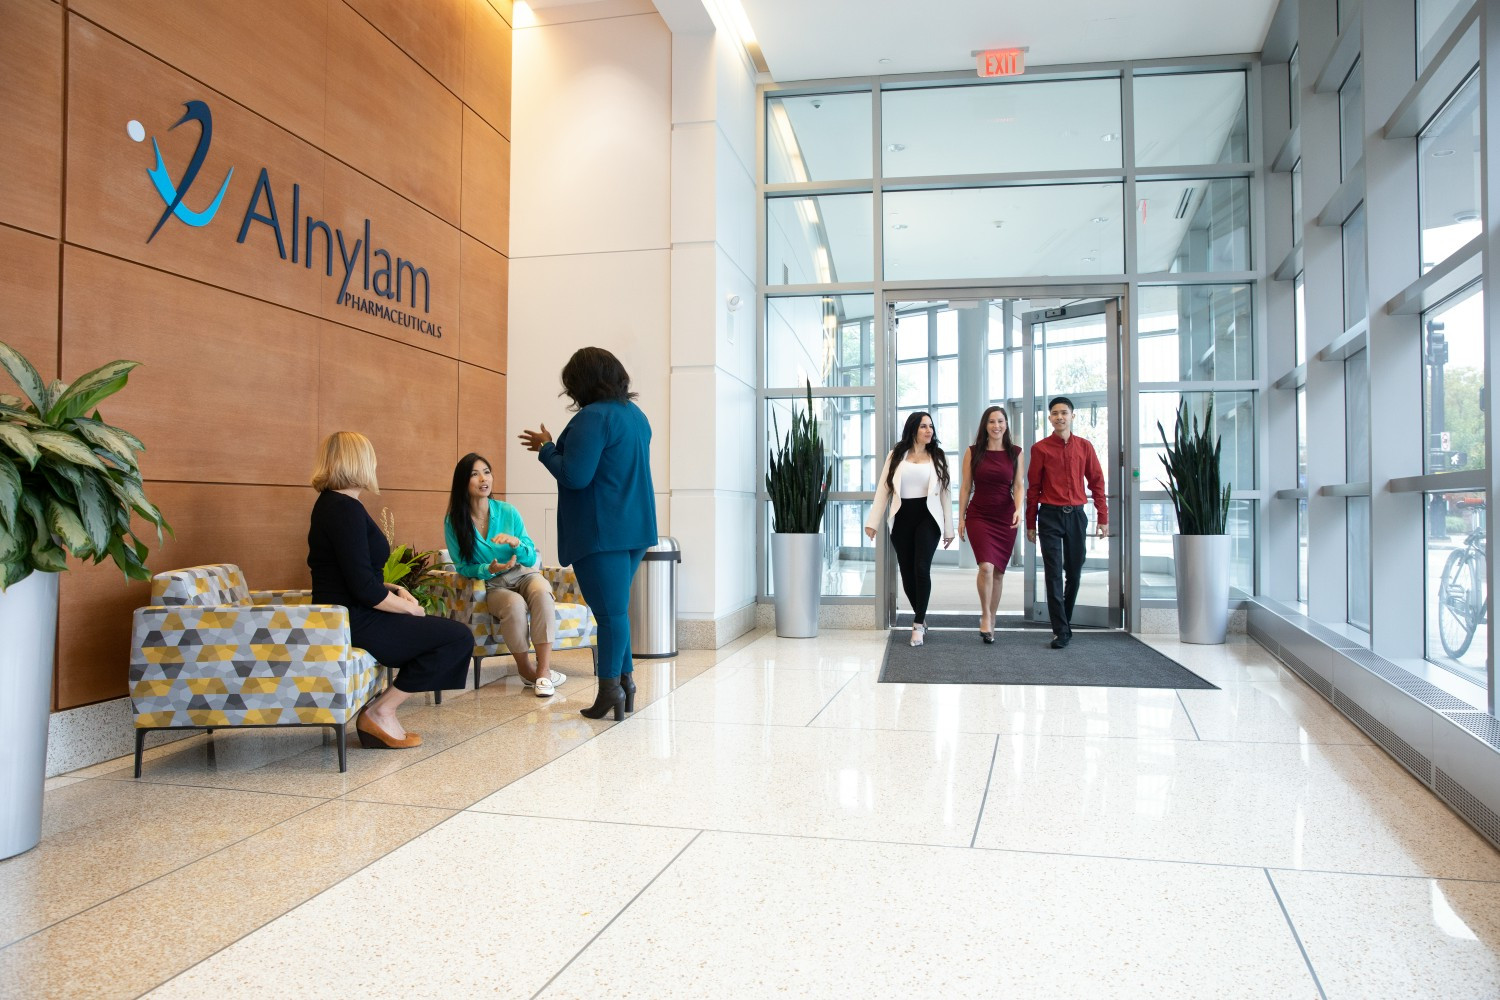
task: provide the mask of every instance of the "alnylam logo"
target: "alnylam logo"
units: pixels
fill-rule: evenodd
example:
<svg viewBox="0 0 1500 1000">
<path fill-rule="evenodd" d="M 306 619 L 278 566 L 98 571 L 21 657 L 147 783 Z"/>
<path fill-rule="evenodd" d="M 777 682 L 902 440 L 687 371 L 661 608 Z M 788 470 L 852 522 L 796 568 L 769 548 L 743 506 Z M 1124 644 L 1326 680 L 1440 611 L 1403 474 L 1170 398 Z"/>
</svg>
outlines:
<svg viewBox="0 0 1500 1000">
<path fill-rule="evenodd" d="M 360 232 L 350 241 L 340 227 L 301 214 L 301 187 L 297 182 L 291 185 L 290 241 L 286 237 L 268 168 L 262 167 L 244 212 L 236 242 L 244 245 L 254 223 L 271 229 L 280 259 L 311 269 L 320 255 L 325 276 L 333 278 L 336 259 L 345 271 L 336 298 L 336 303 L 440 339 L 444 333 L 440 325 L 389 304 L 416 306 L 420 286 L 422 312 L 430 314 L 431 280 L 426 269 L 373 244 L 371 219 L 365 218 Z M 155 137 L 151 137 L 155 163 L 146 173 L 166 207 L 145 241 L 149 244 L 172 216 L 195 229 L 207 226 L 216 215 L 228 191 L 235 170 L 231 165 L 211 202 L 202 211 L 193 210 L 184 200 L 207 160 L 213 136 L 212 113 L 206 103 L 196 100 L 185 102 L 186 112 L 170 129 L 192 121 L 200 125 L 199 141 L 179 181 L 173 181 Z M 143 142 L 147 135 L 140 121 L 130 120 L 125 131 L 134 142 Z M 356 272 L 362 276 L 362 289 L 373 297 L 360 296 L 349 290 Z M 321 255 L 314 245 L 321 235 Z"/>
</svg>

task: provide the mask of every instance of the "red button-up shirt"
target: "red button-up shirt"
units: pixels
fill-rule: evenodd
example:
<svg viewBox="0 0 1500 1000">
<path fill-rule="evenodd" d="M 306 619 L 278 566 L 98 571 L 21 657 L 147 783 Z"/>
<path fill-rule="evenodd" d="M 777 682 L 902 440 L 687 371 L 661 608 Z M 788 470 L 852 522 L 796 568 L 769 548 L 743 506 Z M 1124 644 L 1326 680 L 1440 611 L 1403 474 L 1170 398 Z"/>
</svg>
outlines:
<svg viewBox="0 0 1500 1000">
<path fill-rule="evenodd" d="M 1026 526 L 1029 531 L 1036 528 L 1039 503 L 1057 506 L 1082 506 L 1086 502 L 1085 481 L 1097 512 L 1097 523 L 1102 526 L 1108 524 L 1108 515 L 1104 475 L 1095 450 L 1089 441 L 1072 434 L 1066 440 L 1054 433 L 1038 441 L 1033 445 L 1027 471 Z"/>
</svg>

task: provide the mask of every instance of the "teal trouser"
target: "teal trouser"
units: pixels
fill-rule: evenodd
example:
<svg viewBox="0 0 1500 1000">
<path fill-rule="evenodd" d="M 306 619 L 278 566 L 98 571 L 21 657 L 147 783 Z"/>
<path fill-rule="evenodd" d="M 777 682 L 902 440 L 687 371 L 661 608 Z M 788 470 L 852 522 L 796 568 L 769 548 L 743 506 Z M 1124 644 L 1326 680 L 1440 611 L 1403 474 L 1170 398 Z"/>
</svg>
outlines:
<svg viewBox="0 0 1500 1000">
<path fill-rule="evenodd" d="M 573 568 L 584 597 L 598 624 L 597 645 L 598 660 L 597 673 L 600 678 L 611 679 L 633 672 L 628 611 L 631 584 L 645 549 L 598 552 L 574 561 Z"/>
</svg>

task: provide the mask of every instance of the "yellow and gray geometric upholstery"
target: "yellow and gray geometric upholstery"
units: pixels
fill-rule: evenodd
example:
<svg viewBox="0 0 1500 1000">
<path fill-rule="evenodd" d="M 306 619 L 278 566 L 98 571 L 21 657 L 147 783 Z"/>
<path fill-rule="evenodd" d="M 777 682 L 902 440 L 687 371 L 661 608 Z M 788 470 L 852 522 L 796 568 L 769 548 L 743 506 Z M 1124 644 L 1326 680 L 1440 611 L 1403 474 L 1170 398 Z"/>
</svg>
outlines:
<svg viewBox="0 0 1500 1000">
<path fill-rule="evenodd" d="M 474 687 L 479 687 L 481 661 L 484 657 L 510 654 L 495 618 L 489 613 L 483 581 L 465 577 L 455 571 L 446 550 L 440 550 L 440 557 L 447 568 L 435 571 L 443 581 L 447 617 L 467 624 L 474 633 Z M 597 671 L 597 621 L 584 600 L 572 568 L 543 566 L 540 571 L 552 586 L 555 608 L 556 639 L 553 650 L 588 648 Z"/>
<path fill-rule="evenodd" d="M 158 574 L 152 581 L 152 605 L 135 611 L 130 666 L 130 691 L 136 726 L 136 777 L 140 775 L 145 733 L 156 729 L 221 728 L 256 726 L 328 726 L 337 733 L 340 771 L 346 770 L 344 729 L 381 686 L 381 668 L 369 653 L 352 646 L 347 609 L 336 605 L 312 604 L 310 591 L 250 592 L 237 565 L 219 563 Z"/>
</svg>

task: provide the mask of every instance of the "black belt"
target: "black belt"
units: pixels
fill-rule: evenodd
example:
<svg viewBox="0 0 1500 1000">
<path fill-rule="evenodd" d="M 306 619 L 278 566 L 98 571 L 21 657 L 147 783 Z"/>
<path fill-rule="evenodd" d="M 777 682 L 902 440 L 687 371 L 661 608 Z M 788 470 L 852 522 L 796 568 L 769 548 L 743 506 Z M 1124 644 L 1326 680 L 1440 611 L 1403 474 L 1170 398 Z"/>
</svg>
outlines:
<svg viewBox="0 0 1500 1000">
<path fill-rule="evenodd" d="M 1065 514 L 1073 512 L 1076 509 L 1082 509 L 1084 505 L 1055 505 L 1042 503 L 1038 505 L 1044 509 L 1054 510 Z"/>
</svg>

